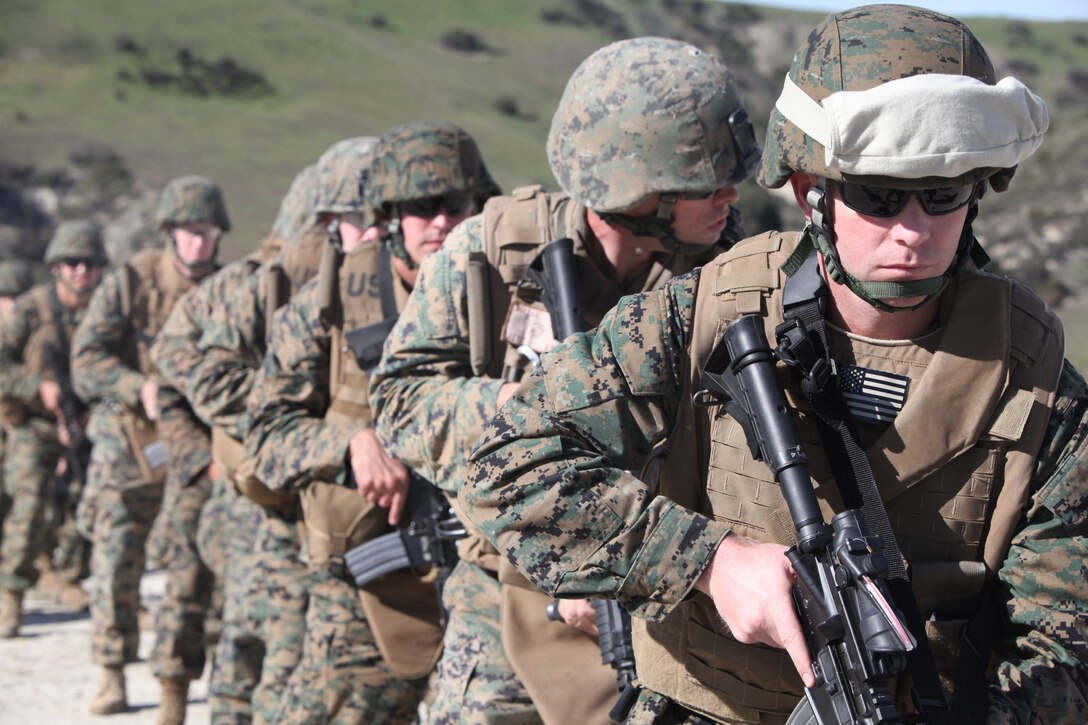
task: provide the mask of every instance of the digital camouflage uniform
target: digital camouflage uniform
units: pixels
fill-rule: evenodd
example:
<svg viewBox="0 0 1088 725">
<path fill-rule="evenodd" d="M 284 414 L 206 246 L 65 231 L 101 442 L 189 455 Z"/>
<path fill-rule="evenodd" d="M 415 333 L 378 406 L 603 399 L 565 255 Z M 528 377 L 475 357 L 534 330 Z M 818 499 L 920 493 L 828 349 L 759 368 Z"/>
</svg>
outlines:
<svg viewBox="0 0 1088 725">
<path fill-rule="evenodd" d="M 205 466 L 198 479 L 183 487 L 176 498 L 170 531 L 185 540 L 175 543 L 173 557 L 169 565 L 172 571 L 179 567 L 178 555 L 183 556 L 190 575 L 183 580 L 195 592 L 198 588 L 212 594 L 211 581 L 215 576 L 216 588 L 222 598 L 236 589 L 237 579 L 223 579 L 228 573 L 228 562 L 244 558 L 252 548 L 255 517 L 253 526 L 225 529 L 221 518 L 218 527 L 209 527 L 207 517 L 215 515 L 213 487 L 225 497 L 223 480 L 212 481 Z M 179 300 L 155 340 L 151 355 L 160 372 L 176 391 L 185 391 L 186 375 L 199 355 L 196 344 L 210 317 L 211 309 L 243 280 L 258 268 L 260 252 L 255 252 L 221 270 Z M 212 452 L 211 431 L 203 423 L 193 431 L 210 457 Z M 217 630 L 215 638 L 207 637 L 209 644 L 219 642 Z M 185 409 L 194 416 L 188 403 L 183 402 Z M 236 523 L 245 523 L 248 519 L 242 515 Z M 259 660 L 253 668 L 259 673 Z M 214 668 L 218 670 L 223 666 L 216 662 Z M 231 548 L 233 557 L 228 554 L 227 546 Z"/>
<path fill-rule="evenodd" d="M 261 676 L 264 645 L 258 633 L 260 623 L 247 616 L 246 594 L 250 577 L 257 529 L 262 519 L 262 509 L 257 503 L 239 493 L 231 477 L 235 473 L 217 450 L 216 435 L 226 435 L 221 431 L 213 431 L 213 453 L 222 475 L 215 482 L 212 496 L 201 511 L 197 542 L 200 553 L 223 586 L 223 627 L 216 648 L 209 688 L 212 721 L 218 723 L 249 723 L 252 719 L 250 700 Z M 160 371 L 175 387 L 188 397 L 194 381 L 209 365 L 198 344 L 203 334 L 213 328 L 215 314 L 221 311 L 232 312 L 228 302 L 231 295 L 289 240 L 299 237 L 307 208 L 310 176 L 305 170 L 298 177 L 283 201 L 272 232 L 262 241 L 259 250 L 228 266 L 185 297 L 172 313 L 156 341 L 153 353 Z M 203 418 L 206 424 L 215 426 L 217 418 Z M 197 414 L 207 414 L 207 408 L 195 406 Z"/>
<path fill-rule="evenodd" d="M 96 662 L 110 669 L 135 661 L 138 642 L 139 581 L 145 565 L 144 546 L 152 524 L 162 505 L 167 468 L 182 493 L 191 485 L 210 490 L 206 472 L 211 456 L 206 434 L 179 393 L 165 385 L 150 359 L 149 348 L 176 301 L 199 283 L 177 271 L 178 260 L 172 246 L 142 251 L 103 279 L 74 338 L 72 368 L 74 389 L 93 407 L 87 433 L 94 443 L 87 490 L 80 504 L 79 517 L 93 533 L 92 574 L 92 653 Z M 167 590 L 156 627 L 158 636 L 151 660 L 154 673 L 162 680 L 183 681 L 199 676 L 204 664 L 204 619 L 210 595 L 211 579 L 190 544 L 192 538 L 179 532 L 169 553 L 177 561 L 176 578 L 168 574 Z M 165 186 L 157 215 L 163 224 L 208 220 L 226 231 L 230 226 L 218 187 L 203 177 L 179 177 Z M 154 424 L 148 423 L 138 394 L 145 379 L 159 381 L 159 418 Z M 156 439 L 167 449 L 161 454 L 150 444 L 145 468 L 135 456 L 126 431 L 144 430 L 141 447 Z M 178 504 L 179 524 L 195 527 L 195 508 Z"/>
<path fill-rule="evenodd" d="M 348 440 L 367 420 L 350 423 L 329 423 L 322 420 L 328 402 L 329 332 L 321 321 L 318 280 L 311 280 L 277 316 L 269 337 L 269 353 L 257 376 L 250 400 L 253 425 L 248 443 L 258 462 L 257 476 L 271 487 L 303 487 L 327 481 L 346 486 L 345 464 Z M 338 722 L 411 722 L 427 680 L 404 681 L 394 676 L 384 662 L 359 601 L 359 597 L 341 562 L 338 566 L 311 567 L 305 641 L 302 660 L 293 672 L 276 721 L 283 722 L 324 722 L 334 712 Z M 252 441 L 260 441 L 255 452 Z M 400 293 L 401 304 L 407 293 Z"/>
<path fill-rule="evenodd" d="M 242 282 L 213 313 L 198 344 L 199 360 L 189 374 L 188 393 L 198 413 L 234 440 L 244 439 L 248 425 L 246 403 L 255 375 L 266 350 L 266 319 L 317 272 L 319 260 L 329 243 L 327 231 L 313 209 L 320 200 L 318 170 L 356 142 L 352 139 L 334 144 L 317 163 L 300 173 L 285 199 L 272 233 L 285 239 L 283 253 Z M 277 722 L 284 693 L 302 654 L 312 573 L 301 559 L 297 501 L 290 497 L 279 503 L 262 500 L 260 506 L 245 495 L 235 494 L 230 516 L 232 520 L 246 518 L 255 506 L 259 518 L 251 554 L 238 564 L 238 638 L 221 640 L 221 650 L 234 646 L 237 652 L 221 651 L 224 662 L 245 660 L 258 663 L 258 670 L 243 666 L 234 677 L 213 680 L 213 705 L 230 703 L 236 717 L 245 718 L 246 704 L 251 699 L 254 722 Z M 253 479 L 248 462 L 240 478 Z"/>
<path fill-rule="evenodd" d="M 703 565 L 732 524 L 696 503 L 698 479 L 673 492 L 671 500 L 625 471 L 643 469 L 655 447 L 693 413 L 682 393 L 690 370 L 700 370 L 702 358 L 688 359 L 697 310 L 701 276 L 695 272 L 650 295 L 627 298 L 593 334 L 574 340 L 545 357 L 543 368 L 487 428 L 471 485 L 462 497 L 472 517 L 538 586 L 557 596 L 607 596 L 619 599 L 634 614 L 655 623 L 666 619 L 689 595 Z M 1086 608 L 1085 569 L 1085 472 L 1079 462 L 1088 428 L 1088 392 L 1082 379 L 1066 364 L 1031 491 L 1030 506 L 998 573 L 1008 600 L 1007 644 L 991 686 L 993 718 L 998 710 L 1010 713 L 1008 722 L 1028 722 L 1028 709 L 1052 713 L 1038 722 L 1078 722 L 1085 716 Z M 711 460 L 733 460 L 716 448 L 710 448 Z M 581 453 L 552 461 L 559 449 Z"/>
<path fill-rule="evenodd" d="M 628 722 L 785 722 L 804 691 L 799 677 L 782 649 L 734 640 L 709 597 L 692 589 L 722 539 L 732 533 L 760 543 L 794 544 L 793 522 L 771 469 L 754 459 L 741 426 L 722 405 L 693 403 L 709 353 L 729 322 L 744 314 L 759 315 L 770 338 L 782 320 L 786 278 L 823 279 L 792 263 L 818 248 L 829 271 L 837 261 L 833 230 L 820 197 L 826 180 L 851 180 L 840 157 L 794 125 L 796 107 L 780 100 L 770 122 L 760 183 L 780 187 L 797 171 L 820 179 L 807 196 L 812 220 L 803 234 L 772 233 L 746 240 L 711 263 L 655 292 L 623 299 L 594 332 L 571 339 L 544 357 L 541 367 L 488 426 L 470 465 L 472 482 L 462 490 L 461 504 L 499 550 L 536 584 L 557 597 L 614 597 L 636 616 L 635 648 L 642 692 Z M 942 277 L 946 283 L 931 328 L 913 340 L 872 339 L 828 325 L 828 352 L 845 379 L 856 368 L 906 380 L 901 405 L 876 419 L 866 406 L 852 411 L 851 426 L 864 448 L 914 588 L 945 696 L 952 696 L 963 628 L 976 611 L 999 605 L 988 671 L 988 723 L 1081 723 L 1088 714 L 1088 588 L 1084 558 L 1088 525 L 1083 449 L 1088 428 L 1088 387 L 1066 361 L 1061 324 L 1040 299 L 1011 280 L 979 271 L 970 260 L 972 207 L 966 214 L 957 258 Z M 966 75 L 994 85 L 992 67 L 974 36 L 953 18 L 906 6 L 870 6 L 829 16 L 795 56 L 790 79 L 815 101 L 845 88 L 856 92 L 916 75 Z M 1045 129 L 1045 114 L 1030 102 L 1001 106 L 1021 122 L 1010 163 L 979 163 L 1001 157 L 960 140 L 974 138 L 959 128 L 941 137 L 945 117 L 930 112 L 906 131 L 912 137 L 941 139 L 935 158 L 963 176 L 929 176 L 932 159 L 892 176 L 860 174 L 869 187 L 934 189 L 987 182 L 999 192 Z M 824 517 L 844 507 L 815 420 L 794 376 L 782 374 Z M 894 293 L 851 279 L 848 288 L 879 309 L 884 299 L 923 296 L 913 278 Z M 919 159 L 888 152 L 877 164 Z M 1000 137 L 979 141 L 989 149 L 1006 149 Z M 899 692 L 898 707 L 909 704 L 909 692 Z"/>
<path fill-rule="evenodd" d="M 377 362 L 380 344 L 372 345 L 365 361 L 350 352 L 345 343 L 347 331 L 370 329 L 378 343 L 407 298 L 408 287 L 394 271 L 392 255 L 414 265 L 396 231 L 399 215 L 394 211 L 386 244 L 368 240 L 341 256 L 336 277 L 325 273 L 302 289 L 277 318 L 266 356 L 250 399 L 251 425 L 247 446 L 257 461 L 257 477 L 275 489 L 301 490 L 309 558 L 316 580 L 311 589 L 303 660 L 294 674 L 280 718 L 292 722 L 412 722 L 441 647 L 438 604 L 432 575 L 427 582 L 410 571 L 393 572 L 358 590 L 344 567 L 343 553 L 374 535 L 388 532 L 387 512 L 362 498 L 349 484 L 348 446 L 353 436 L 371 423 L 366 394 L 368 372 Z M 392 203 L 453 193 L 484 198 L 495 189 L 474 142 L 463 130 L 445 123 L 413 122 L 388 131 L 377 143 L 366 175 L 368 214 L 389 213 L 370 201 L 371 183 L 406 195 L 389 197 Z M 360 209 L 359 187 L 329 210 L 338 213 Z"/>
<path fill-rule="evenodd" d="M 17 297 L 32 287 L 35 283 L 32 263 L 21 260 L 2 260 L 0 264 L 0 317 L 4 316 L 10 309 Z M 10 509 L 11 502 L 3 483 L 3 465 L 8 435 L 6 426 L 0 426 L 0 541 L 2 541 L 2 533 L 3 523 Z"/>
<path fill-rule="evenodd" d="M 0 589 L 21 593 L 38 582 L 37 558 L 47 554 L 58 539 L 58 529 L 68 517 L 67 501 L 57 501 L 55 494 L 57 482 L 56 467 L 65 450 L 58 436 L 58 417 L 43 406 L 38 389 L 44 380 L 67 382 L 70 339 L 83 314 L 83 308 L 69 308 L 57 295 L 58 280 L 35 287 L 17 299 L 14 306 L 0 318 L 0 410 L 8 436 L 8 450 L 4 461 L 6 492 L 12 507 L 4 522 L 0 559 Z M 87 258 L 102 266 L 107 261 L 98 228 L 89 222 L 70 222 L 60 225 L 47 250 L 46 258 L 55 263 L 64 258 Z M 82 553 L 77 551 L 72 583 L 78 578 Z M 78 497 L 80 481 L 74 481 L 69 494 Z M 77 411 L 82 412 L 81 402 L 72 401 Z"/>
<path fill-rule="evenodd" d="M 213 679 L 213 702 L 229 700 L 235 712 L 244 711 L 245 703 L 251 700 L 254 722 L 273 722 L 289 677 L 301 656 L 310 574 L 300 557 L 300 545 L 294 510 L 282 511 L 261 506 L 242 494 L 223 492 L 231 499 L 230 520 L 245 520 L 251 510 L 258 516 L 249 556 L 239 561 L 236 597 L 241 609 L 225 623 L 223 645 L 232 640 L 241 651 L 236 656 L 217 652 L 217 658 L 261 661 L 260 670 L 236 678 Z M 266 283 L 281 260 L 275 260 L 241 281 L 226 297 L 224 304 L 215 308 L 197 346 L 201 359 L 191 372 L 189 394 L 195 409 L 205 419 L 238 440 L 244 439 L 249 420 L 244 407 L 265 347 Z M 241 631 L 235 639 L 226 639 L 235 623 Z M 320 238 L 324 244 L 325 232 L 320 229 Z"/>
<path fill-rule="evenodd" d="M 575 199 L 528 187 L 487 203 L 484 213 L 461 224 L 449 235 L 441 250 L 426 260 L 408 305 L 388 339 L 383 358 L 372 379 L 371 394 L 379 432 L 393 454 L 455 498 L 463 483 L 466 457 L 495 410 L 500 387 L 517 375 L 518 345 L 525 344 L 540 354 L 553 340 L 536 340 L 511 322 L 544 314 L 539 289 L 525 279 L 525 264 L 552 238 L 566 236 L 574 240 L 576 284 L 585 321 L 592 327 L 622 295 L 653 288 L 713 257 L 724 245 L 686 245 L 672 237 L 670 207 L 680 193 L 710 195 L 745 176 L 758 153 L 744 165 L 728 126 L 712 120 L 712 110 L 727 116 L 742 108 L 726 68 L 689 45 L 657 38 L 614 43 L 591 56 L 573 75 L 552 125 L 548 149 L 556 177 Z M 502 559 L 471 525 L 469 538 L 460 544 L 461 560 L 446 583 L 443 600 L 449 615 L 432 716 L 434 723 L 491 722 L 492 718 L 520 722 L 608 722 L 607 712 L 617 697 L 615 672 L 603 665 L 597 641 L 573 627 L 546 621 L 545 608 L 549 601 Z M 610 222 L 656 238 L 678 251 L 654 254 L 640 274 L 620 285 L 596 265 L 590 251 L 596 242 L 586 223 L 587 205 Z M 490 318 L 484 331 L 472 323 L 473 300 L 482 294 L 470 288 L 470 267 L 486 257 Z M 622 212 L 656 192 L 661 193 L 659 209 L 648 217 L 628 218 Z M 479 335 L 493 351 L 488 365 L 478 365 L 472 337 Z M 625 131 L 623 142 L 615 141 L 620 125 Z M 664 103 L 669 113 L 649 112 Z M 614 109 L 605 98 L 615 89 Z M 621 123 L 615 114 L 630 114 Z"/>
</svg>

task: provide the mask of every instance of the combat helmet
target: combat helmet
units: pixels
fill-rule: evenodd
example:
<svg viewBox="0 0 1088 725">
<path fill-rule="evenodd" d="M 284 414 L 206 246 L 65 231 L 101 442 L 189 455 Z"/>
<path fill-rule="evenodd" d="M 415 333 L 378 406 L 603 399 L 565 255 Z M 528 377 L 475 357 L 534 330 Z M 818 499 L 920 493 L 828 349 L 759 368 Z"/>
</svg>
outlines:
<svg viewBox="0 0 1088 725">
<path fill-rule="evenodd" d="M 618 41 L 593 53 L 575 71 L 566 86 L 551 124 L 547 145 L 550 166 L 560 186 L 571 198 L 597 213 L 607 222 L 621 225 L 637 234 L 657 237 L 667 249 L 674 251 L 703 251 L 705 246 L 681 244 L 672 233 L 673 205 L 681 198 L 706 196 L 746 178 L 758 165 L 760 153 L 746 110 L 737 93 L 731 72 L 719 61 L 690 44 L 655 36 Z M 622 214 L 657 192 L 662 196 L 657 212 L 644 217 L 632 217 Z"/>
<path fill-rule="evenodd" d="M 986 258 L 970 230 L 984 181 L 996 192 L 1005 191 L 1018 163 L 1038 149 L 1049 122 L 1045 104 L 1013 77 L 996 82 L 993 65 L 977 37 L 961 21 L 933 11 L 904 5 L 868 5 L 829 16 L 816 27 L 796 54 L 769 121 L 758 183 L 768 188 L 781 188 L 794 172 L 815 175 L 818 184 L 808 193 L 813 215 L 801 245 L 784 268 L 791 275 L 814 245 L 821 252 L 830 277 L 881 310 L 899 311 L 918 307 L 892 307 L 881 300 L 923 296 L 923 304 L 941 292 L 956 271 L 973 255 L 980 262 Z M 903 283 L 878 283 L 856 280 L 842 267 L 836 251 L 833 223 L 824 199 L 827 183 L 844 182 L 896 189 L 936 189 L 974 185 L 956 259 L 943 276 Z"/>
<path fill-rule="evenodd" d="M 315 223 L 315 212 L 314 205 L 316 198 L 317 164 L 311 164 L 297 174 L 281 202 L 276 219 L 272 228 L 272 234 L 281 240 L 284 245 L 296 244 L 301 238 L 302 234 Z"/>
<path fill-rule="evenodd" d="M 369 167 L 379 138 L 370 136 L 361 136 L 342 140 L 334 144 L 322 154 L 317 163 L 316 176 L 312 206 L 315 212 L 340 214 L 361 211 L 363 203 L 360 192 L 360 179 Z"/>
<path fill-rule="evenodd" d="M 373 214 L 375 221 L 389 219 L 388 232 L 384 238 L 392 253 L 412 269 L 416 266 L 407 253 L 400 227 L 399 203 L 454 194 L 468 195 L 479 209 L 488 198 L 499 194 L 500 190 L 488 171 L 474 139 L 463 129 L 451 123 L 431 121 L 413 121 L 394 128 L 384 133 L 374 151 L 373 160 L 362 184 L 362 190 L 369 212 Z"/>
<path fill-rule="evenodd" d="M 97 266 L 105 266 L 108 262 L 99 226 L 92 221 L 66 221 L 58 227 L 45 251 L 44 262 L 51 265 L 66 259 L 91 259 Z"/>
<path fill-rule="evenodd" d="M 176 178 L 167 183 L 161 194 L 155 217 L 156 225 L 161 229 L 168 226 L 192 223 L 208 223 L 216 225 L 224 232 L 229 231 L 231 227 L 222 193 L 218 185 L 203 176 L 190 175 Z"/>
</svg>

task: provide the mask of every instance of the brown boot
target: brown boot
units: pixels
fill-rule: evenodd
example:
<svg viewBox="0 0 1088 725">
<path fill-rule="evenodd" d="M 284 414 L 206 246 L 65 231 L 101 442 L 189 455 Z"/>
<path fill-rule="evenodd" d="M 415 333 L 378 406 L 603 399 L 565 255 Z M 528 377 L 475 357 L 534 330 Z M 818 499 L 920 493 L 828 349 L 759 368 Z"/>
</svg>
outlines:
<svg viewBox="0 0 1088 725">
<path fill-rule="evenodd" d="M 161 698 L 158 717 L 155 725 L 183 725 L 185 718 L 189 685 L 189 679 L 174 679 L 160 678 Z"/>
<path fill-rule="evenodd" d="M 16 637 L 21 622 L 23 598 L 24 592 L 20 590 L 0 590 L 0 639 L 7 639 Z"/>
<path fill-rule="evenodd" d="M 106 715 L 124 712 L 127 708 L 127 702 L 123 666 L 103 666 L 99 689 L 89 707 L 91 714 L 98 715 Z"/>
</svg>

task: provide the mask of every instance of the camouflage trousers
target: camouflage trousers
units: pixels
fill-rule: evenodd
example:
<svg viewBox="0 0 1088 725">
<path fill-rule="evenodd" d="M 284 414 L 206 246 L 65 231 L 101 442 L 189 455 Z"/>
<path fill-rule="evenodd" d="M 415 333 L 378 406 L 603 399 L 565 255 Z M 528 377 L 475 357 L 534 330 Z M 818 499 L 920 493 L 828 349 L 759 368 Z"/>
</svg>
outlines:
<svg viewBox="0 0 1088 725">
<path fill-rule="evenodd" d="M 197 532 L 202 509 L 211 495 L 212 482 L 206 470 L 183 486 L 172 480 L 167 485 L 178 486 L 168 498 L 170 508 L 164 511 L 166 551 L 165 561 L 166 581 L 165 593 L 155 621 L 156 642 L 150 657 L 151 671 L 160 679 L 195 679 L 200 677 L 205 664 L 205 647 L 217 640 L 220 628 L 219 613 L 213 606 L 214 576 L 197 551 Z"/>
<path fill-rule="evenodd" d="M 105 666 L 115 666 L 137 661 L 138 639 L 139 583 L 145 568 L 145 544 L 151 525 L 161 506 L 163 486 L 148 484 L 124 487 L 91 483 L 84 492 L 80 507 L 89 505 L 93 514 L 90 591 L 92 626 L 92 657 L 96 663 Z M 92 455 L 90 480 L 95 481 L 96 461 Z"/>
<path fill-rule="evenodd" d="M 394 676 L 385 663 L 375 641 L 373 632 L 363 613 L 355 586 L 324 570 L 315 571 L 307 614 L 306 631 L 302 660 L 292 675 L 276 723 L 323 725 L 329 723 L 367 725 L 371 723 L 413 723 L 427 686 L 427 678 L 404 680 Z"/>
<path fill-rule="evenodd" d="M 40 576 L 35 561 L 42 554 L 48 554 L 56 536 L 52 526 L 55 520 L 56 503 L 53 499 L 55 480 L 55 467 L 64 450 L 57 440 L 54 423 L 39 419 L 30 419 L 26 424 L 10 428 L 4 462 L 4 482 L 10 507 L 4 520 L 2 542 L 0 546 L 0 589 L 23 591 L 33 586 Z"/>
<path fill-rule="evenodd" d="M 217 725 L 246 725 L 252 721 L 251 697 L 260 679 L 264 645 L 257 632 L 259 624 L 248 619 L 245 597 L 248 585 L 247 571 L 251 564 L 257 530 L 262 518 L 261 509 L 256 503 L 238 494 L 224 479 L 216 482 L 212 497 L 204 508 L 200 523 L 199 542 L 206 559 L 218 560 L 213 552 L 222 550 L 222 566 L 214 573 L 223 583 L 223 627 L 216 648 L 209 686 L 211 721 Z"/>
<path fill-rule="evenodd" d="M 298 526 L 293 515 L 286 515 L 278 511 L 262 509 L 262 517 L 257 529 L 253 552 L 244 567 L 246 572 L 243 615 L 256 629 L 263 653 L 259 682 L 251 697 L 254 723 L 278 723 L 277 717 L 291 677 L 301 659 L 306 631 L 306 617 L 313 574 L 302 560 Z"/>
<path fill-rule="evenodd" d="M 431 707 L 429 722 L 438 725 L 506 723 L 542 723 L 526 690 L 516 675 L 503 647 L 500 623 L 501 603 L 500 585 L 496 577 L 477 565 L 460 560 L 447 580 L 443 593 L 443 602 L 448 611 L 443 653 L 438 665 L 435 700 Z"/>
</svg>

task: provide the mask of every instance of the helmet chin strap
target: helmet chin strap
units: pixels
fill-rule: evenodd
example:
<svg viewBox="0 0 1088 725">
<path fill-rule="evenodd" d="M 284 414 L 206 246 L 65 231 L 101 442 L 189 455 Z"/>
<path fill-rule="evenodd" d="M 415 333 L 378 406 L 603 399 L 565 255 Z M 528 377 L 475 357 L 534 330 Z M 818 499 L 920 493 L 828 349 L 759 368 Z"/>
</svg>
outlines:
<svg viewBox="0 0 1088 725">
<path fill-rule="evenodd" d="M 661 193 L 658 207 L 655 213 L 637 217 L 615 212 L 596 212 L 599 217 L 608 224 L 626 229 L 636 236 L 656 238 L 667 251 L 676 254 L 700 254 L 706 252 L 712 245 L 689 243 L 683 242 L 676 237 L 673 225 L 675 219 L 674 208 L 680 196 L 675 193 Z M 731 206 L 728 224 L 717 241 L 728 248 L 745 236 L 740 223 L 740 212 Z"/>
<path fill-rule="evenodd" d="M 394 207 L 392 218 L 386 227 L 386 232 L 381 236 L 381 241 L 386 244 L 393 256 L 404 263 L 409 271 L 417 270 L 418 266 L 408 253 L 406 247 L 401 223 L 400 212 L 398 208 Z"/>
<path fill-rule="evenodd" d="M 947 270 L 939 276 L 916 280 L 881 282 L 860 280 L 848 272 L 842 264 L 835 246 L 834 223 L 826 202 L 826 192 L 818 183 L 808 191 L 807 200 L 811 209 L 810 221 L 804 229 L 801 243 L 782 267 L 789 277 L 795 272 L 813 248 L 820 252 L 831 281 L 845 286 L 860 298 L 879 310 L 887 312 L 900 312 L 918 309 L 941 294 L 954 276 L 970 257 L 981 267 L 989 260 L 973 235 L 972 223 L 978 212 L 977 199 L 970 204 L 959 242 L 957 254 Z M 919 303 L 908 306 L 893 306 L 884 301 L 923 297 Z"/>
</svg>

